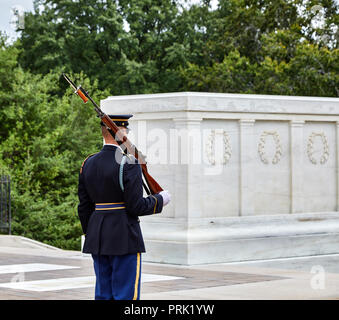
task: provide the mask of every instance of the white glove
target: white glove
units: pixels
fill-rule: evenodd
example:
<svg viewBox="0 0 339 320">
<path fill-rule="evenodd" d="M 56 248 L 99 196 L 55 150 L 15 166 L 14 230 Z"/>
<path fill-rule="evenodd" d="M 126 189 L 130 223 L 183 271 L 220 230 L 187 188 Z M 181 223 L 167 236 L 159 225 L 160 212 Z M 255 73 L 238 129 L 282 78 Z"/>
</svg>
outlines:
<svg viewBox="0 0 339 320">
<path fill-rule="evenodd" d="M 170 202 L 171 198 L 171 197 L 170 193 L 166 190 L 163 190 L 165 191 L 161 191 L 159 194 L 162 196 L 163 200 L 163 206 L 165 206 Z"/>
</svg>

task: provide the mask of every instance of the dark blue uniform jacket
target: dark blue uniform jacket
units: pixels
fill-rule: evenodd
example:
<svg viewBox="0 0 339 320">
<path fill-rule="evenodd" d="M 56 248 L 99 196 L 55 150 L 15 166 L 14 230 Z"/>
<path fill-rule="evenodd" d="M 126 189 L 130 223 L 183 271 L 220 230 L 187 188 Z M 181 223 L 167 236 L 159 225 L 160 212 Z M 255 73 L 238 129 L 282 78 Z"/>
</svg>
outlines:
<svg viewBox="0 0 339 320">
<path fill-rule="evenodd" d="M 142 175 L 141 167 L 136 161 L 135 157 L 129 157 L 123 168 L 123 179 L 124 191 L 122 191 L 119 182 L 119 172 L 120 164 L 123 154 L 120 148 L 110 145 L 105 145 L 99 153 L 91 156 L 84 161 L 79 177 L 78 194 L 79 198 L 78 213 L 85 237 L 83 252 L 88 253 L 106 255 L 119 255 L 130 254 L 140 252 L 145 252 L 144 242 L 139 223 L 139 216 L 156 214 L 162 212 L 163 202 L 162 195 L 156 194 L 143 198 Z M 95 210 L 95 204 L 110 203 L 121 203 L 123 201 L 126 209 L 112 210 Z"/>
</svg>

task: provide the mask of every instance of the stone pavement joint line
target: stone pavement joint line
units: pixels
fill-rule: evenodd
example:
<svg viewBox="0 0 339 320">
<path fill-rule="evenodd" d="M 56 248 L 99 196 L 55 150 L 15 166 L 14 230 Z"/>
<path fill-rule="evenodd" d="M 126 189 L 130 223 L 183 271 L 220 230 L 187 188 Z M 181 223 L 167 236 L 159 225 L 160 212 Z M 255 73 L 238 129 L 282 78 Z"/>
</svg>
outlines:
<svg viewBox="0 0 339 320">
<path fill-rule="evenodd" d="M 57 270 L 74 269 L 79 268 L 81 268 L 76 266 L 58 265 L 54 264 L 34 263 L 28 263 L 26 264 L 21 264 L 5 265 L 1 265 L 0 268 L 0 274 L 16 273 L 27 272 L 35 272 L 40 271 Z"/>
<path fill-rule="evenodd" d="M 18 290 L 35 291 L 40 292 L 62 290 L 74 289 L 91 287 L 94 288 L 95 284 L 95 276 L 89 276 L 87 277 L 59 278 L 43 280 L 31 281 L 21 281 L 5 283 L 1 283 L 0 286 L 2 288 L 6 288 Z M 141 282 L 165 281 L 183 279 L 182 277 L 165 276 L 161 275 L 151 274 L 142 274 Z"/>
</svg>

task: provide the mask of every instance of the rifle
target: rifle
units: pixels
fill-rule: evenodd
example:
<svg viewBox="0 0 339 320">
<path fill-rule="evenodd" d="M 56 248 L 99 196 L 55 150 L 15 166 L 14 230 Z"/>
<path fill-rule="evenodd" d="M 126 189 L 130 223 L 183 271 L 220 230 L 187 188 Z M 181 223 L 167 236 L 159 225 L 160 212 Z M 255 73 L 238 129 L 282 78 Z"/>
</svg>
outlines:
<svg viewBox="0 0 339 320">
<path fill-rule="evenodd" d="M 135 146 L 129 141 L 127 137 L 109 117 L 100 108 L 93 100 L 90 96 L 87 91 L 82 88 L 81 85 L 77 87 L 68 77 L 66 74 L 62 73 L 62 74 L 65 79 L 71 86 L 74 90 L 74 93 L 78 95 L 82 99 L 85 104 L 90 100 L 94 106 L 94 109 L 97 113 L 97 115 L 106 126 L 113 137 L 119 144 L 123 146 L 124 151 L 134 156 L 138 161 L 141 166 L 143 175 L 148 187 L 143 183 L 144 188 L 148 194 L 153 194 L 158 193 L 163 190 L 157 182 L 151 176 L 148 171 L 145 159 L 141 152 L 139 152 Z"/>
</svg>

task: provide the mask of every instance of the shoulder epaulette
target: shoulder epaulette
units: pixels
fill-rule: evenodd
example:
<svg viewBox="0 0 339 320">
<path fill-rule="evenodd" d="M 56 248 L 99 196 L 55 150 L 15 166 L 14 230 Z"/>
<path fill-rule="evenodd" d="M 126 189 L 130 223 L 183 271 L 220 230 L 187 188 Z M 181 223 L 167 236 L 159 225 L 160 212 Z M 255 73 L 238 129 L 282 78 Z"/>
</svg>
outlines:
<svg viewBox="0 0 339 320">
<path fill-rule="evenodd" d="M 94 153 L 92 154 L 91 154 L 88 156 L 86 158 L 83 162 L 80 169 L 80 175 L 82 172 L 82 170 L 85 163 L 90 157 L 98 153 Z"/>
</svg>

